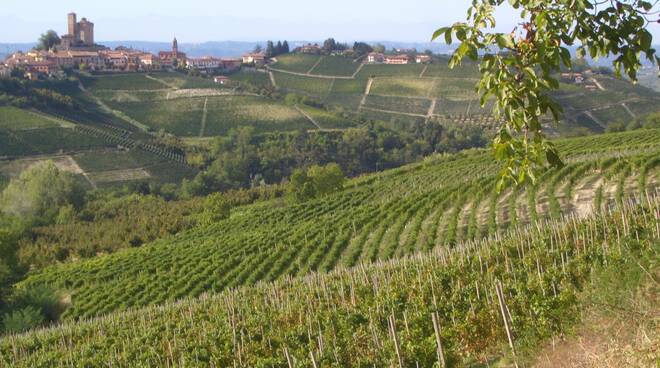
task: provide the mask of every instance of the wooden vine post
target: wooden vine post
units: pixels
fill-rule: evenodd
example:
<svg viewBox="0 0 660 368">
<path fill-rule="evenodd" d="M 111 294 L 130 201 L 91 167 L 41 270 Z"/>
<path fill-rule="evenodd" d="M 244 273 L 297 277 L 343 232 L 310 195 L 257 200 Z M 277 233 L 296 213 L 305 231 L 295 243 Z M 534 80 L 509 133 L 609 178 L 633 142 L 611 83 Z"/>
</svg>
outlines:
<svg viewBox="0 0 660 368">
<path fill-rule="evenodd" d="M 501 283 L 498 279 L 496 282 L 496 292 L 500 309 L 504 323 L 505 328 L 507 335 L 508 340 L 512 353 L 514 360 L 514 367 L 518 368 L 515 349 L 512 336 L 511 330 L 507 316 L 506 310 L 507 308 L 505 304 L 504 295 L 502 291 L 502 287 Z"/>
<path fill-rule="evenodd" d="M 397 356 L 399 368 L 403 368 L 404 366 L 402 356 L 400 350 L 398 338 L 396 330 L 395 319 L 394 315 L 391 315 L 388 320 L 391 334 L 394 343 L 395 351 Z"/>
<path fill-rule="evenodd" d="M 438 361 L 441 368 L 446 368 L 446 361 L 444 355 L 440 334 L 439 318 L 438 317 L 437 312 L 434 311 L 432 314 L 432 317 L 435 335 L 437 348 Z"/>
</svg>

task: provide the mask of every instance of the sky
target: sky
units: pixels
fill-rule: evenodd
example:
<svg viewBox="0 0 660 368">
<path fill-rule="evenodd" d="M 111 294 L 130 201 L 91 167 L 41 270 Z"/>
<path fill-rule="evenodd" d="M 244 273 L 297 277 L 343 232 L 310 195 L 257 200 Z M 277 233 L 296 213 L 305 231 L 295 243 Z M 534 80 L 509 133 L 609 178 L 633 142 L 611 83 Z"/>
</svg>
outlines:
<svg viewBox="0 0 660 368">
<path fill-rule="evenodd" d="M 66 33 L 66 14 L 73 11 L 95 23 L 95 37 L 97 41 L 170 41 L 174 35 L 183 43 L 199 43 L 207 41 L 260 41 L 268 39 L 317 40 L 333 37 L 339 41 L 373 41 L 428 42 L 435 29 L 464 19 L 471 0 L 337 0 L 323 2 L 308 0 L 259 0 L 239 1 L 217 0 L 174 1 L 168 0 L 68 0 L 64 1 L 42 0 L 1 0 L 0 11 L 0 43 L 35 41 L 44 30 L 52 29 L 61 34 Z M 516 23 L 517 13 L 509 8 L 504 8 L 497 13 L 498 29 L 505 31 L 511 30 Z M 660 38 L 660 25 L 655 25 L 652 30 L 656 38 Z"/>
</svg>

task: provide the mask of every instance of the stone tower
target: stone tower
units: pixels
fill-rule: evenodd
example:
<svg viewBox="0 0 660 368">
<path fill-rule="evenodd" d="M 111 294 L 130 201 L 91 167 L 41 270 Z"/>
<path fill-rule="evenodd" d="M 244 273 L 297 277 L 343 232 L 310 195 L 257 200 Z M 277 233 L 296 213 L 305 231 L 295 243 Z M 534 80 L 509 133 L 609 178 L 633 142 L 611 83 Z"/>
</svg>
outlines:
<svg viewBox="0 0 660 368">
<path fill-rule="evenodd" d="M 94 24 L 86 19 L 87 18 L 82 18 L 78 25 L 78 30 L 79 34 L 78 37 L 80 42 L 84 45 L 88 47 L 94 47 Z"/>
<path fill-rule="evenodd" d="M 76 13 L 72 12 L 70 13 L 69 13 L 67 17 L 68 19 L 68 35 L 72 36 L 75 38 L 78 34 L 78 28 L 77 17 Z"/>
<path fill-rule="evenodd" d="M 172 48 L 172 52 L 174 57 L 176 57 L 178 54 L 178 43 L 176 37 L 175 37 L 173 41 Z"/>
</svg>

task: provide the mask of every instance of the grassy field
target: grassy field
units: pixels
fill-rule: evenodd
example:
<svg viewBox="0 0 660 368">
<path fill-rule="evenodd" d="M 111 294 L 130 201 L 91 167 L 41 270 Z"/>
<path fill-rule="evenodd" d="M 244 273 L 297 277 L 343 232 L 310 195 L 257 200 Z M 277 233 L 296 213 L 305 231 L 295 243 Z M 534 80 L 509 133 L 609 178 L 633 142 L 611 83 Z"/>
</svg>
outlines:
<svg viewBox="0 0 660 368">
<path fill-rule="evenodd" d="M 293 75 L 290 74 L 274 72 L 276 84 L 280 88 L 286 91 L 292 91 L 319 97 L 321 98 L 327 95 L 331 89 L 333 83 L 333 79 L 326 79 Z"/>
<path fill-rule="evenodd" d="M 370 77 L 386 77 L 409 78 L 417 78 L 424 69 L 425 65 L 419 64 L 400 65 L 370 64 L 369 65 L 365 65 L 355 78 L 366 79 Z"/>
<path fill-rule="evenodd" d="M 80 78 L 86 88 L 97 90 L 151 90 L 168 89 L 169 87 L 162 83 L 148 78 L 145 74 L 140 74 L 135 73 L 131 74 L 109 75 L 102 76 Z"/>
<path fill-rule="evenodd" d="M 404 97 L 397 97 L 373 95 L 369 95 L 365 100 L 364 106 L 367 107 L 385 110 L 426 115 L 431 105 L 431 100 L 427 99 L 416 99 Z"/>
<path fill-rule="evenodd" d="M 176 72 L 161 72 L 157 73 L 151 73 L 150 76 L 174 88 L 185 89 L 208 88 L 221 88 L 218 84 L 214 83 L 212 79 L 190 76 Z"/>
<path fill-rule="evenodd" d="M 241 71 L 234 73 L 230 75 L 230 80 L 238 82 L 242 84 L 248 84 L 259 87 L 263 87 L 268 88 L 273 87 L 268 74 L 260 72 L 253 71 L 249 71 L 241 70 Z"/>
<path fill-rule="evenodd" d="M 378 78 L 374 80 L 370 93 L 378 95 L 408 96 L 411 97 L 429 97 L 436 84 L 436 81 L 432 79 L 408 78 Z"/>
<path fill-rule="evenodd" d="M 312 55 L 296 54 L 288 54 L 286 55 L 279 55 L 277 58 L 278 62 L 273 65 L 273 68 L 278 69 L 295 72 L 302 73 L 306 73 L 317 63 L 321 56 Z"/>
<path fill-rule="evenodd" d="M 149 101 L 116 103 L 111 104 L 112 108 L 116 109 L 157 131 L 161 129 L 176 135 L 183 136 L 193 136 L 198 135 L 200 131 L 203 112 L 204 98 L 190 98 L 185 99 Z"/>
<path fill-rule="evenodd" d="M 29 130 L 13 131 L 2 129 L 0 127 L 0 156 L 24 156 L 56 153 L 61 152 L 69 152 L 111 146 L 113 145 L 100 138 L 91 137 L 83 134 L 72 129 L 59 128 L 45 128 Z"/>
<path fill-rule="evenodd" d="M 323 110 L 306 106 L 300 106 L 300 108 L 313 118 L 323 129 L 343 129 L 347 128 L 356 127 L 356 123 L 350 120 L 325 111 Z"/>
<path fill-rule="evenodd" d="M 289 131 L 301 129 L 314 129 L 313 125 L 295 109 L 277 102 L 260 97 L 246 96 L 230 96 L 224 97 L 208 98 L 208 113 L 205 136 L 226 135 L 230 129 L 245 126 L 252 126 L 257 134 L 266 132 Z"/>
<path fill-rule="evenodd" d="M 325 75 L 330 76 L 352 76 L 358 68 L 361 62 L 355 62 L 350 58 L 339 56 L 324 56 L 318 64 L 311 70 L 311 74 Z"/>
<path fill-rule="evenodd" d="M 0 128 L 8 129 L 13 131 L 22 130 L 27 130 L 43 128 L 56 127 L 59 125 L 58 124 L 48 119 L 18 108 L 9 106 L 0 106 Z"/>
</svg>

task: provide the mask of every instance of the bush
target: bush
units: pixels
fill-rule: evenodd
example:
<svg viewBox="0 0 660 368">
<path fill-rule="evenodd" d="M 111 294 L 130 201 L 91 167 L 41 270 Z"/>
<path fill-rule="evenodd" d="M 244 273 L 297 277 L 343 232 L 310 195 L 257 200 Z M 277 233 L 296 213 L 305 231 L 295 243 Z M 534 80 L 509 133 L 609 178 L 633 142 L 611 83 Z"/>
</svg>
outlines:
<svg viewBox="0 0 660 368">
<path fill-rule="evenodd" d="M 45 318 L 38 308 L 31 306 L 27 306 L 27 307 L 5 314 L 3 318 L 3 331 L 6 333 L 20 333 L 40 326 L 45 322 Z"/>
</svg>

